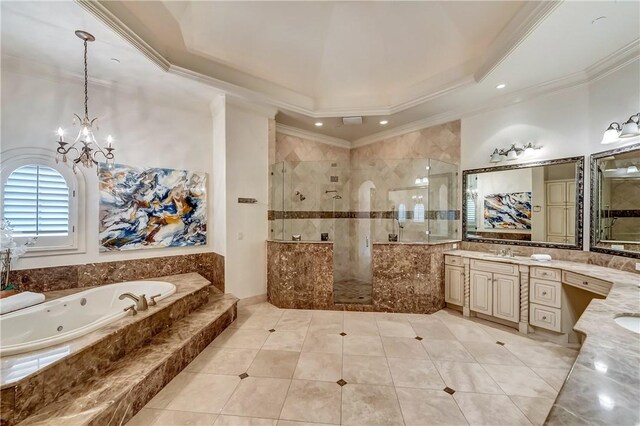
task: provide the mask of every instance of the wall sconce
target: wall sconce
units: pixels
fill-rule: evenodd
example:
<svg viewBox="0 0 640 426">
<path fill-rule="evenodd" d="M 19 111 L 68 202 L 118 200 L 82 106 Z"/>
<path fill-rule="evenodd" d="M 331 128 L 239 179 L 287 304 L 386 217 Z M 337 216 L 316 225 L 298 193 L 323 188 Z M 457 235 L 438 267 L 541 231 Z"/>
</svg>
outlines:
<svg viewBox="0 0 640 426">
<path fill-rule="evenodd" d="M 535 150 L 542 148 L 535 146 L 531 141 L 521 147 L 517 147 L 514 143 L 507 149 L 498 149 L 496 148 L 490 156 L 490 163 L 498 163 L 504 160 L 511 161 L 515 160 L 523 156 L 527 157 L 533 154 Z"/>
<path fill-rule="evenodd" d="M 616 122 L 611 123 L 603 135 L 603 138 L 600 144 L 612 144 L 620 141 L 620 139 L 629 138 L 640 136 L 640 130 L 639 126 L 640 120 L 640 113 L 631 116 L 628 120 L 621 125 Z"/>
<path fill-rule="evenodd" d="M 429 182 L 428 177 L 424 176 L 422 177 L 417 177 L 415 180 L 415 185 L 428 185 Z"/>
</svg>

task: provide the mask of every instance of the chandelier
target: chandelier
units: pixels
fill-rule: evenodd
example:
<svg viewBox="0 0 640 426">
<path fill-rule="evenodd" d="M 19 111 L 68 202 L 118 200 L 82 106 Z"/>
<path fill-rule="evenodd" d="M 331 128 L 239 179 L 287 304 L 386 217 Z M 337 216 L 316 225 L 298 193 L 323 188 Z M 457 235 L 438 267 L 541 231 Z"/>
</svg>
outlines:
<svg viewBox="0 0 640 426">
<path fill-rule="evenodd" d="M 93 127 L 95 123 L 96 130 L 99 130 L 97 118 L 90 119 L 88 112 L 88 81 L 87 50 L 88 42 L 95 42 L 95 37 L 86 31 L 78 30 L 74 32 L 84 43 L 84 116 L 82 119 L 78 114 L 74 114 L 73 125 L 79 122 L 80 128 L 79 132 L 74 142 L 70 144 L 64 141 L 64 131 L 60 126 L 57 132 L 59 138 L 57 142 L 59 146 L 56 151 L 56 164 L 62 157 L 62 161 L 66 163 L 68 160 L 67 156 L 73 152 L 77 157 L 72 160 L 74 173 L 77 173 L 77 165 L 80 164 L 87 168 L 91 168 L 99 163 L 96 159 L 98 154 L 104 157 L 108 166 L 114 165 L 113 143 L 113 139 L 110 134 L 106 140 L 108 145 L 103 149 L 98 143 L 93 132 Z"/>
</svg>

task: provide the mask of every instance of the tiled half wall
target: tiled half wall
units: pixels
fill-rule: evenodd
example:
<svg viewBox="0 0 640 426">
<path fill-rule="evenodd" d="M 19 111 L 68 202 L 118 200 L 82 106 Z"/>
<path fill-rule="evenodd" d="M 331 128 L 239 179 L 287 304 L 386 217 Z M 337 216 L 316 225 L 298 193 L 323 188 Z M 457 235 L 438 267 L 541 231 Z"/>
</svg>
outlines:
<svg viewBox="0 0 640 426">
<path fill-rule="evenodd" d="M 152 278 L 156 277 L 196 272 L 203 276 L 223 293 L 225 288 L 224 256 L 212 252 L 128 260 L 42 268 L 28 269 L 12 271 L 10 277 L 10 282 L 18 287 L 20 291 L 33 291 L 38 292 L 95 286 L 127 281 Z"/>
</svg>

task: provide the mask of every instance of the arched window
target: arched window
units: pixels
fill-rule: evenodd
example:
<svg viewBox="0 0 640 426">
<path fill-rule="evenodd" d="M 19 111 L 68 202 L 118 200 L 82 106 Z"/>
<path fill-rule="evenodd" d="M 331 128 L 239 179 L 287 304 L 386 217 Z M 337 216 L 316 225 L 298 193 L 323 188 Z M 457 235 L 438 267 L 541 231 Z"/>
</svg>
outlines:
<svg viewBox="0 0 640 426">
<path fill-rule="evenodd" d="M 76 228 L 77 216 L 76 187 L 75 180 L 62 170 L 58 170 L 49 164 L 27 163 L 23 160 L 14 164 L 8 169 L 4 168 L 2 175 L 2 217 L 8 221 L 14 232 L 14 237 L 27 239 L 37 237 L 35 244 L 28 250 L 33 252 L 48 250 L 65 250 L 77 248 Z"/>
</svg>

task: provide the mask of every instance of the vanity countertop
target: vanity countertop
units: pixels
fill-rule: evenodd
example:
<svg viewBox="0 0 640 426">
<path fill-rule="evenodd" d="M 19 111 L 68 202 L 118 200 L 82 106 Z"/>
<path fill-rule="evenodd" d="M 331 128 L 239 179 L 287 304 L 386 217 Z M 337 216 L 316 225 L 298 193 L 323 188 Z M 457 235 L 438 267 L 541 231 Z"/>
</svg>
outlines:
<svg viewBox="0 0 640 426">
<path fill-rule="evenodd" d="M 378 245 L 438 245 L 454 243 L 458 243 L 461 241 L 458 239 L 453 239 L 451 240 L 444 240 L 428 242 L 409 242 L 399 241 L 395 242 L 387 241 L 374 241 L 373 244 Z"/>
<path fill-rule="evenodd" d="M 291 240 L 283 240 L 267 239 L 267 242 L 271 243 L 298 244 L 332 244 L 335 242 L 331 241 L 327 241 L 309 240 L 301 240 L 297 241 Z"/>
<path fill-rule="evenodd" d="M 470 258 L 561 269 L 612 282 L 611 290 L 605 299 L 593 299 L 575 325 L 574 330 L 587 335 L 574 364 L 546 420 L 546 424 L 599 424 L 640 425 L 640 335 L 624 328 L 617 324 L 614 319 L 623 314 L 640 314 L 640 274 L 620 271 L 609 268 L 574 262 L 553 260 L 546 262 L 540 262 L 524 257 L 509 258 L 481 252 L 454 250 L 444 254 Z"/>
</svg>

